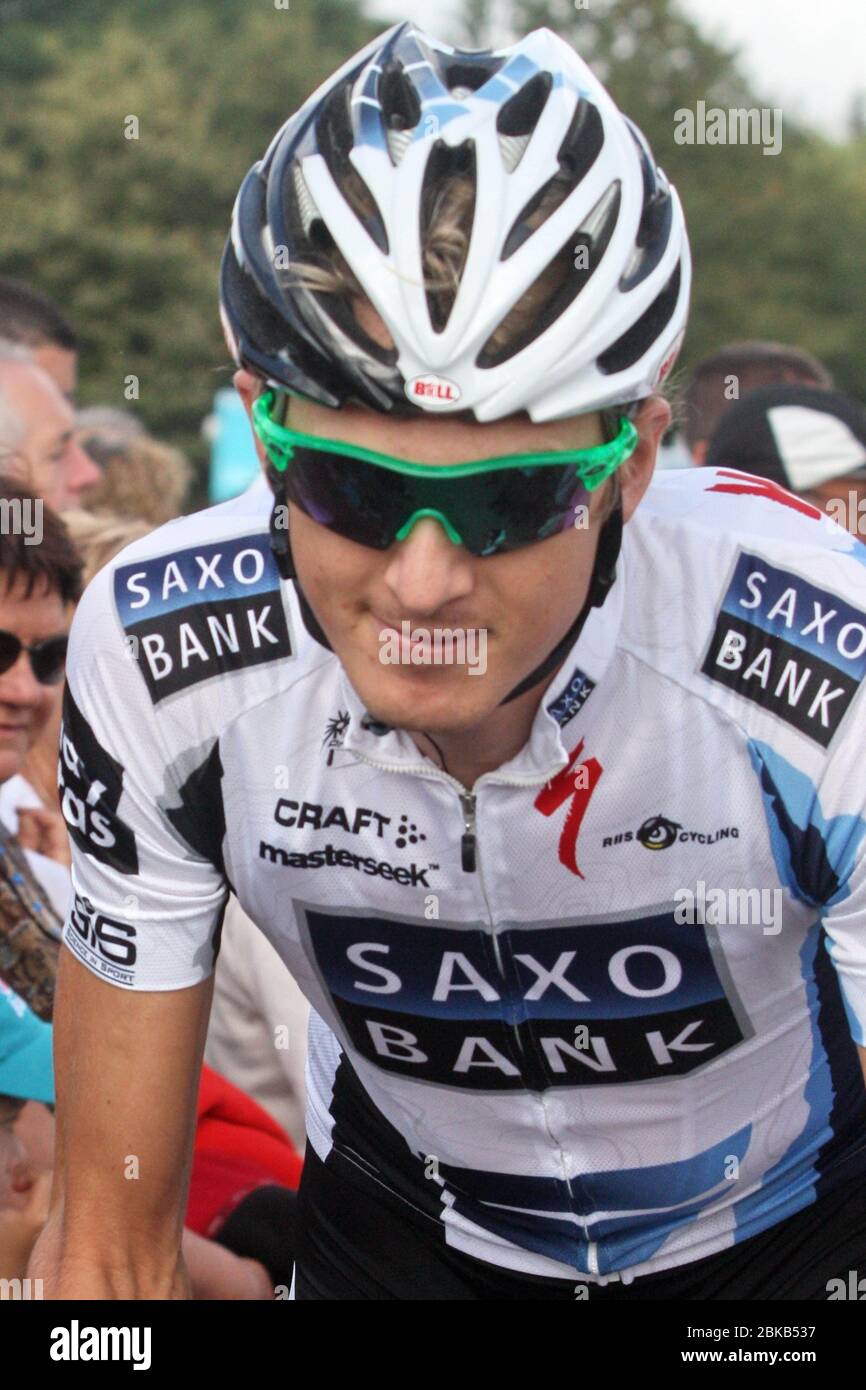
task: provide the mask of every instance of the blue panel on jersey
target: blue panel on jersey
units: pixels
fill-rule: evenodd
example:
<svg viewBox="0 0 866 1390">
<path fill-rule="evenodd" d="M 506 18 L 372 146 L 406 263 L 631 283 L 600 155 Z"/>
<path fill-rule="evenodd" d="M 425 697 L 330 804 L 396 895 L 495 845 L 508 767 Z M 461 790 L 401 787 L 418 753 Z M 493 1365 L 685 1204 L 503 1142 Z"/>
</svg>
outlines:
<svg viewBox="0 0 866 1390">
<path fill-rule="evenodd" d="M 746 1238 L 814 1201 L 823 1189 L 856 1171 L 866 1171 L 866 1149 L 857 1139 L 866 1127 L 866 1101 L 858 1058 L 849 1031 L 850 1017 L 820 918 L 811 929 L 799 953 L 813 1041 L 803 1093 L 808 1112 L 802 1129 L 781 1159 L 764 1176 L 760 1189 L 736 1205 L 738 1241 Z M 796 898 L 821 908 L 844 900 L 866 828 L 861 816 L 844 814 L 825 819 L 813 781 L 765 743 L 750 740 L 749 753 L 760 782 L 774 856 L 780 877 Z"/>
<path fill-rule="evenodd" d="M 866 1128 L 866 1099 L 859 1060 L 846 1025 L 844 999 L 827 950 L 827 940 L 820 922 L 814 923 L 800 953 L 813 1043 L 802 1097 L 808 1109 L 803 1128 L 780 1160 L 765 1172 L 759 1189 L 736 1203 L 737 1241 L 742 1241 L 797 1212 L 841 1182 L 866 1172 L 866 1147 L 861 1140 Z"/>
<path fill-rule="evenodd" d="M 748 746 L 751 761 L 759 778 L 775 861 L 781 880 L 798 900 L 817 905 L 830 905 L 848 896 L 847 884 L 866 830 L 866 824 L 858 815 L 842 814 L 825 820 L 813 781 L 765 743 L 750 739 Z"/>
<path fill-rule="evenodd" d="M 722 605 L 722 611 L 761 629 L 826 662 L 858 683 L 866 676 L 866 614 L 837 596 L 810 583 L 801 576 L 772 566 L 765 559 L 744 552 L 739 557 L 734 575 Z"/>
<path fill-rule="evenodd" d="M 650 1258 L 675 1230 L 724 1197 L 729 1190 L 729 1160 L 742 1160 L 748 1149 L 753 1129 L 748 1126 L 690 1158 L 656 1166 L 580 1174 L 581 1195 L 563 1181 L 453 1168 L 440 1163 L 440 1172 L 449 1191 L 455 1194 L 454 1209 L 469 1220 L 511 1242 L 588 1272 L 588 1241 L 595 1242 L 599 1273 L 605 1273 L 633 1266 Z M 613 1215 L 585 1224 L 594 1211 L 622 1212 L 630 1215 Z"/>
<path fill-rule="evenodd" d="M 125 628 L 190 606 L 260 595 L 278 590 L 280 581 L 267 534 L 256 534 L 174 552 L 119 567 L 114 574 L 114 592 L 119 617 Z"/>
</svg>

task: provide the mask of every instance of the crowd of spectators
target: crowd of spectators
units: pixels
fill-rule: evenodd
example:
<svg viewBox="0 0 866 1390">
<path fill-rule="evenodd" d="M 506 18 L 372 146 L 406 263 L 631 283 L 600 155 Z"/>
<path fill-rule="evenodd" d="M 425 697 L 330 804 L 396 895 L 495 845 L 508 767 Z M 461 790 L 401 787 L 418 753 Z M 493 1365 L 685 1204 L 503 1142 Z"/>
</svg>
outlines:
<svg viewBox="0 0 866 1390">
<path fill-rule="evenodd" d="M 66 635 L 83 586 L 120 551 L 183 512 L 190 487 L 191 469 L 183 453 L 152 436 L 136 414 L 107 405 L 77 409 L 78 337 L 56 306 L 26 285 L 0 278 L 0 1278 L 22 1278 L 30 1250 L 46 1216 L 53 1147 L 52 1008 L 62 925 L 73 897 L 68 839 L 56 788 Z M 201 1090 L 184 1251 L 195 1298 L 273 1298 L 290 1285 L 295 1192 L 302 1166 L 305 1000 L 272 948 L 232 898 L 226 910 Z M 866 409 L 837 391 L 823 364 L 804 351 L 768 341 L 730 344 L 696 365 L 680 402 L 682 433 L 695 465 L 757 475 L 767 488 L 784 489 L 859 534 L 866 505 Z M 39 544 L 4 523 L 41 507 Z"/>
</svg>

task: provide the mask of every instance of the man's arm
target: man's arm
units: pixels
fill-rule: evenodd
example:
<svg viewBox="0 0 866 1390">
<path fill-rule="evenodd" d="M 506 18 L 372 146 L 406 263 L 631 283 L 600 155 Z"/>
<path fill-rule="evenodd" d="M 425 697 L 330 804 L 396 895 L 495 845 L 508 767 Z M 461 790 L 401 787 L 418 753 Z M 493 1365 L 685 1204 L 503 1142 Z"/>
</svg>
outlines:
<svg viewBox="0 0 866 1390">
<path fill-rule="evenodd" d="M 48 1298 L 101 1299 L 184 1299 L 190 1294 L 180 1250 L 192 1157 L 199 1077 L 213 983 L 212 977 L 190 988 L 168 991 L 132 992 L 103 982 L 65 949 L 61 950 L 54 1020 L 57 1126 L 54 1187 L 49 1218 L 32 1255 L 29 1276 L 42 1278 Z"/>
</svg>

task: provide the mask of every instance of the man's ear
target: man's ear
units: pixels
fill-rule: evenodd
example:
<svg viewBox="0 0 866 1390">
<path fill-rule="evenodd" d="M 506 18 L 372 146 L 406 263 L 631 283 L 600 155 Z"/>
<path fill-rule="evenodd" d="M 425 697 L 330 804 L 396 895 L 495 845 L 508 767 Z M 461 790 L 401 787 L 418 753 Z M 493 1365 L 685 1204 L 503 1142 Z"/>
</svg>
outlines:
<svg viewBox="0 0 866 1390">
<path fill-rule="evenodd" d="M 247 414 L 251 417 L 252 405 L 259 394 L 263 384 L 260 378 L 244 368 L 240 368 L 234 373 L 233 383 L 244 404 Z"/>
<path fill-rule="evenodd" d="M 623 473 L 621 486 L 623 515 L 623 521 L 628 522 L 649 486 L 654 472 L 659 447 L 671 423 L 672 413 L 669 403 L 661 396 L 655 395 L 645 399 L 633 421 L 639 433 L 639 442 Z"/>
<path fill-rule="evenodd" d="M 262 379 L 244 368 L 240 368 L 233 374 L 233 384 L 241 398 L 252 429 L 252 410 L 253 404 L 261 392 L 263 385 Z M 266 467 L 268 462 L 267 455 L 263 445 L 253 428 L 253 438 L 256 451 L 261 464 Z"/>
</svg>

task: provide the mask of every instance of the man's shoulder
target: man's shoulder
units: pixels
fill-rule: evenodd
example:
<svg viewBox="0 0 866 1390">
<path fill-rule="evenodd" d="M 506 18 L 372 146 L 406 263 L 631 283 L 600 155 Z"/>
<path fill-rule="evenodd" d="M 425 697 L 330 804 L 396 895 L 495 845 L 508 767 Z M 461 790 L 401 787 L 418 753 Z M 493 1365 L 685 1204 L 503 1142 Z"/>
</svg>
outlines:
<svg viewBox="0 0 866 1390">
<path fill-rule="evenodd" d="M 107 607 L 118 612 L 121 621 L 159 602 L 164 610 L 204 602 L 224 590 L 266 578 L 271 584 L 278 579 L 269 544 L 269 511 L 258 497 L 243 501 L 247 494 L 242 497 L 169 521 L 124 548 L 98 572 L 87 587 L 80 608 L 97 612 Z"/>
<path fill-rule="evenodd" d="M 752 551 L 791 565 L 803 576 L 814 570 L 818 582 L 831 582 L 834 575 L 866 604 L 866 546 L 817 508 L 768 480 L 732 469 L 697 468 L 658 473 L 635 514 L 635 536 L 649 546 L 667 550 L 670 565 L 680 563 L 704 572 L 711 586 L 716 573 L 724 573 L 741 551 Z"/>
<path fill-rule="evenodd" d="M 220 724 L 293 681 L 311 644 L 299 616 L 290 585 L 281 580 L 270 546 L 267 511 L 259 505 L 248 507 L 223 504 L 168 523 L 120 552 L 90 583 L 74 620 L 70 659 L 70 680 L 75 690 L 89 683 L 88 668 L 94 663 L 113 670 L 112 685 L 121 684 L 131 698 L 142 683 L 157 714 L 170 708 L 183 724 L 200 731 L 203 703 L 212 708 L 212 720 Z"/>
<path fill-rule="evenodd" d="M 846 743 L 836 730 L 854 727 L 846 715 L 866 680 L 866 545 L 800 499 L 754 476 L 732 470 L 697 469 L 662 475 L 654 481 L 626 530 L 626 583 L 629 596 L 620 643 L 660 675 L 714 705 L 723 716 L 738 722 L 749 737 L 772 743 L 800 735 L 799 747 L 809 746 L 816 758 Z"/>
</svg>

